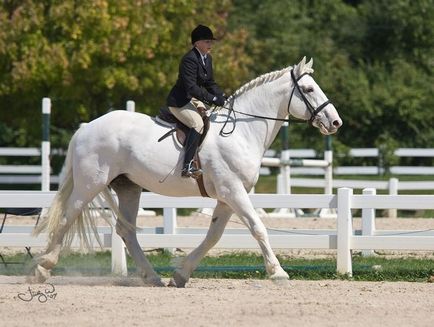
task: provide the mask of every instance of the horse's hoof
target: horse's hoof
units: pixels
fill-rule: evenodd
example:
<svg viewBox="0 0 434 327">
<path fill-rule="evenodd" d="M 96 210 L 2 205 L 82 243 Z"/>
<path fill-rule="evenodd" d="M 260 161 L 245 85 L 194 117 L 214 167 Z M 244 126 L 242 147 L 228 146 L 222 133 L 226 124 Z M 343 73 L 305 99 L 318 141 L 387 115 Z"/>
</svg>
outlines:
<svg viewBox="0 0 434 327">
<path fill-rule="evenodd" d="M 184 288 L 186 283 L 187 283 L 187 279 L 182 276 L 179 272 L 175 271 L 173 277 L 170 281 L 168 286 L 172 287 L 183 288 Z"/>
<path fill-rule="evenodd" d="M 289 275 L 281 268 L 277 270 L 278 271 L 271 275 L 270 274 L 270 278 L 273 283 L 281 288 L 286 288 L 290 287 Z"/>
<path fill-rule="evenodd" d="M 174 279 L 170 279 L 170 280 L 167 286 L 170 287 L 177 287 L 176 282 L 175 283 Z"/>
<path fill-rule="evenodd" d="M 54 268 L 54 267 L 57 263 L 57 259 L 54 255 L 50 254 L 45 254 L 43 255 L 38 257 L 34 259 L 34 263 L 46 269 L 50 270 Z"/>
<path fill-rule="evenodd" d="M 272 283 L 280 288 L 291 288 L 292 286 L 292 285 L 289 279 L 274 279 L 273 278 Z"/>
<path fill-rule="evenodd" d="M 29 283 L 34 284 L 39 283 L 43 283 L 51 276 L 50 271 L 51 270 L 46 269 L 43 267 L 39 265 L 38 264 L 35 268 L 33 276 L 27 276 L 26 281 Z"/>
<path fill-rule="evenodd" d="M 147 278 L 144 280 L 146 285 L 154 287 L 165 287 L 166 285 L 164 284 L 159 276 L 157 276 L 153 277 Z"/>
<path fill-rule="evenodd" d="M 280 269 L 269 277 L 270 279 L 274 281 L 285 280 L 289 280 L 289 275 L 282 269 Z"/>
</svg>

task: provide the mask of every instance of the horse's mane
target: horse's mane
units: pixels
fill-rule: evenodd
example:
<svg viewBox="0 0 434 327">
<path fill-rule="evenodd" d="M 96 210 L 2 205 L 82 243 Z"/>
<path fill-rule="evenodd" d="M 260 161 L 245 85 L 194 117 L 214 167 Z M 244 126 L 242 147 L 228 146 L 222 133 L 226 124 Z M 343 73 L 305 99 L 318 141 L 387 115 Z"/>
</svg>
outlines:
<svg viewBox="0 0 434 327">
<path fill-rule="evenodd" d="M 262 85 L 266 83 L 271 82 L 277 79 L 293 68 L 294 67 L 290 66 L 283 69 L 271 72 L 261 75 L 245 84 L 233 93 L 228 99 L 231 99 L 237 97 L 258 86 Z"/>
</svg>

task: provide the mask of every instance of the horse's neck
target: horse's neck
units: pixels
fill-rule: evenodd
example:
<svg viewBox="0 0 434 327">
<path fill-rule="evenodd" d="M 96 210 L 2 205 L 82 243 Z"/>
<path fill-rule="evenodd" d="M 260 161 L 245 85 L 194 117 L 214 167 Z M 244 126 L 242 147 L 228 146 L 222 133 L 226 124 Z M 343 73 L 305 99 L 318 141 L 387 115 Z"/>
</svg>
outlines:
<svg viewBox="0 0 434 327">
<path fill-rule="evenodd" d="M 287 86 L 286 88 L 276 80 L 268 84 L 259 86 L 249 94 L 236 100 L 234 104 L 234 109 L 243 112 L 250 114 L 273 118 L 284 118 L 281 113 L 283 109 L 282 106 L 284 102 L 282 97 L 287 96 Z M 259 118 L 251 118 L 238 113 L 238 119 L 246 119 L 249 123 L 237 124 L 237 133 L 241 133 L 246 137 L 253 138 L 257 141 L 259 153 L 264 153 L 271 145 L 278 133 L 283 123 L 282 121 Z"/>
</svg>

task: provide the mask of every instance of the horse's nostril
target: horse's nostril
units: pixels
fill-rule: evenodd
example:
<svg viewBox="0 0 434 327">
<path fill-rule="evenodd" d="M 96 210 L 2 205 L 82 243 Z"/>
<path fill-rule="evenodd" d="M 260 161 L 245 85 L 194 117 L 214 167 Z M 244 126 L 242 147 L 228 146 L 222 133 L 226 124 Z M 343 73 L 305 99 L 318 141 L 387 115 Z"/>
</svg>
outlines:
<svg viewBox="0 0 434 327">
<path fill-rule="evenodd" d="M 333 121 L 333 126 L 338 127 L 342 126 L 341 125 L 341 121 L 340 120 L 337 120 Z"/>
</svg>

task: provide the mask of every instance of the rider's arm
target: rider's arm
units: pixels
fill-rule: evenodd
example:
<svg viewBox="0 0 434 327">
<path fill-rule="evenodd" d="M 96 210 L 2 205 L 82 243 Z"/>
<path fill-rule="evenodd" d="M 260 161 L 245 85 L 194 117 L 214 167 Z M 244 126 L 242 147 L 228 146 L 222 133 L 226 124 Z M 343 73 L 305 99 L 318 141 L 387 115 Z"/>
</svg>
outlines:
<svg viewBox="0 0 434 327">
<path fill-rule="evenodd" d="M 181 63 L 180 70 L 180 75 L 185 88 L 187 93 L 196 99 L 210 103 L 213 101 L 214 95 L 207 91 L 206 88 L 202 88 L 197 85 L 197 72 L 198 66 L 197 68 L 198 63 L 194 59 L 190 57 L 185 57 Z"/>
</svg>

